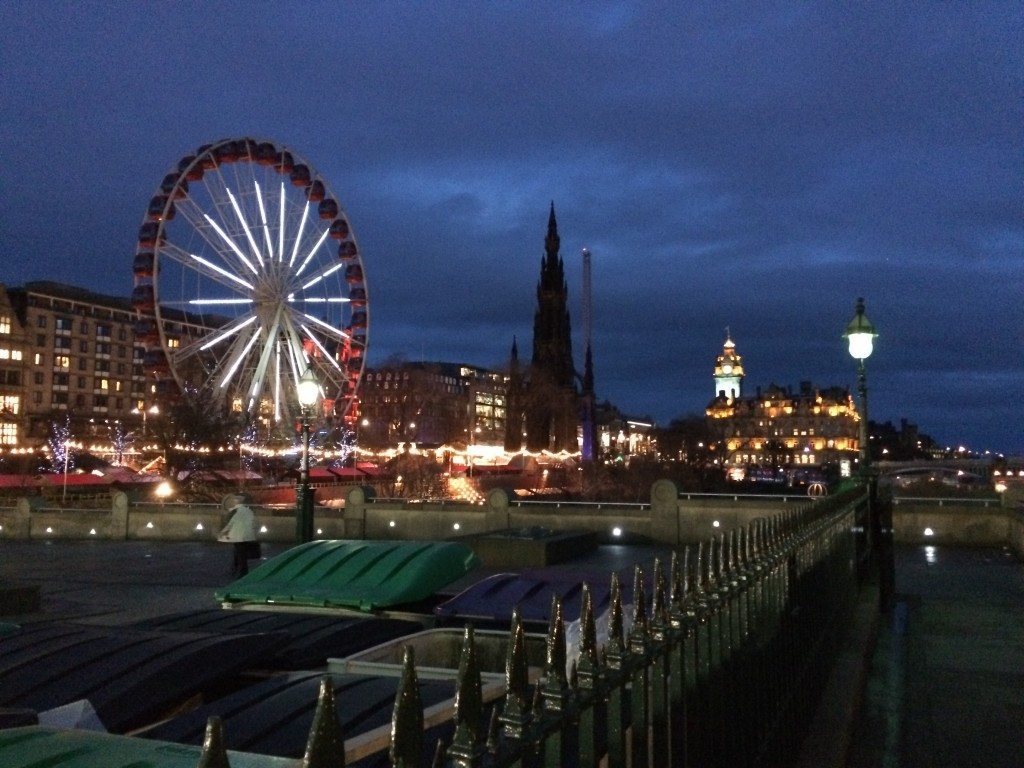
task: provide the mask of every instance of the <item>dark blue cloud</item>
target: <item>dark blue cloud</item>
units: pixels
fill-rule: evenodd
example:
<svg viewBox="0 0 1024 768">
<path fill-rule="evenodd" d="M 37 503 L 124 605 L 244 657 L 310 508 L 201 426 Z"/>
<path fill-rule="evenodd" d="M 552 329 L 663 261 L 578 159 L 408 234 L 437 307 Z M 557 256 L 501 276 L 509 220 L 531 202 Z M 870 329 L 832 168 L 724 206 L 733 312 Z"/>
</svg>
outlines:
<svg viewBox="0 0 1024 768">
<path fill-rule="evenodd" d="M 351 217 L 365 254 L 373 317 L 371 360 L 395 353 L 492 365 L 504 360 L 514 334 L 527 355 L 548 202 L 556 201 L 580 359 L 580 248 L 593 250 L 594 341 L 599 393 L 627 411 L 663 419 L 701 410 L 713 390 L 710 369 L 728 324 L 744 356 L 751 386 L 804 381 L 849 386 L 856 376 L 839 336 L 861 294 L 882 334 L 870 365 L 873 416 L 912 419 L 941 439 L 1024 453 L 1016 393 L 1024 391 L 1024 235 L 1020 199 L 1022 171 L 1022 11 L 1019 4 L 760 4 L 756 7 L 667 3 L 383 4 L 304 3 L 281 9 L 250 3 L 127 4 L 10 2 L 0 6 L 3 163 L 0 173 L 0 280 L 10 283 L 49 277 L 113 293 L 128 292 L 134 235 L 150 192 L 179 157 L 201 143 L 232 134 L 265 136 L 294 147 L 328 178 Z"/>
</svg>

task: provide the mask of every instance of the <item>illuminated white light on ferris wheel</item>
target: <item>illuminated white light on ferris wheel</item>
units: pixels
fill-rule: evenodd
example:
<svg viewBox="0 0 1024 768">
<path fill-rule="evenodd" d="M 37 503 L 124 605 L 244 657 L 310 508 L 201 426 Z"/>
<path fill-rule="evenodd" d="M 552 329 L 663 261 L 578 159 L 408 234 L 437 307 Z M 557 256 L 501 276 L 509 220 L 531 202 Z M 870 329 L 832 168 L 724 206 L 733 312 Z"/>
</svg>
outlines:
<svg viewBox="0 0 1024 768">
<path fill-rule="evenodd" d="M 289 267 L 293 266 L 297 256 L 299 247 L 308 217 L 309 209 L 308 200 L 304 207 L 302 216 L 299 227 L 298 232 L 294 241 L 291 257 L 289 261 Z"/>
<path fill-rule="evenodd" d="M 200 351 L 204 351 L 212 347 L 221 341 L 235 334 L 245 327 L 253 322 L 258 318 L 255 314 L 251 316 L 220 334 L 200 347 Z"/>
<path fill-rule="evenodd" d="M 262 266 L 263 263 L 262 256 L 244 216 L 235 197 L 229 188 L 225 188 L 233 208 L 243 229 L 257 262 Z"/>
<path fill-rule="evenodd" d="M 339 336 L 345 339 L 350 339 L 351 337 L 346 333 L 335 328 L 311 315 L 304 313 L 304 317 L 316 324 L 323 327 L 332 333 L 332 335 Z"/>
<path fill-rule="evenodd" d="M 225 242 L 254 274 L 258 275 L 259 273 L 255 266 L 251 263 L 238 246 L 207 213 L 202 214 L 206 220 Z"/>
<path fill-rule="evenodd" d="M 245 304 L 251 304 L 254 300 L 250 298 L 236 298 L 232 299 L 224 298 L 219 299 L 192 299 L 187 302 L 190 305 L 198 306 L 209 305 L 222 305 Z"/>
<path fill-rule="evenodd" d="M 315 244 L 303 261 L 295 274 L 297 276 L 301 275 L 307 265 L 312 257 L 320 248 L 326 240 L 330 233 L 330 230 L 325 230 Z M 344 265 L 340 262 L 336 265 L 336 269 Z M 302 287 L 304 290 L 310 286 L 307 285 Z"/>
<path fill-rule="evenodd" d="M 273 365 L 273 379 L 274 383 L 273 392 L 273 421 L 281 421 L 281 340 L 275 346 Z"/>
<path fill-rule="evenodd" d="M 273 248 L 269 232 L 266 213 L 259 183 L 254 181 L 254 185 L 264 234 L 267 246 L 268 261 L 273 261 Z"/>
<path fill-rule="evenodd" d="M 257 328 L 253 334 L 240 355 L 237 355 L 235 360 L 231 365 L 221 382 L 220 388 L 226 387 L 242 362 L 251 350 L 261 333 L 262 329 Z"/>
<path fill-rule="evenodd" d="M 340 262 L 335 265 L 312 280 L 302 286 L 302 290 L 307 290 L 343 267 L 343 263 Z"/>
<path fill-rule="evenodd" d="M 284 258 L 284 243 L 285 221 L 285 185 L 282 181 L 280 187 L 279 210 L 278 252 L 278 258 L 279 262 L 283 262 Z"/>
<path fill-rule="evenodd" d="M 250 290 L 255 290 L 255 287 L 250 283 L 240 278 L 236 275 L 224 269 L 204 258 L 194 254 L 189 254 L 190 257 L 210 269 L 220 274 Z"/>
<path fill-rule="evenodd" d="M 306 325 L 300 323 L 300 326 L 305 333 L 307 338 L 311 340 L 316 347 L 321 351 L 325 359 L 329 361 L 337 370 L 342 371 L 340 365 Z"/>
<path fill-rule="evenodd" d="M 325 298 L 315 297 L 302 299 L 306 303 L 344 303 L 349 302 L 352 300 L 347 297 L 329 297 Z M 288 301 L 291 303 L 295 301 L 294 293 L 288 296 Z"/>
</svg>

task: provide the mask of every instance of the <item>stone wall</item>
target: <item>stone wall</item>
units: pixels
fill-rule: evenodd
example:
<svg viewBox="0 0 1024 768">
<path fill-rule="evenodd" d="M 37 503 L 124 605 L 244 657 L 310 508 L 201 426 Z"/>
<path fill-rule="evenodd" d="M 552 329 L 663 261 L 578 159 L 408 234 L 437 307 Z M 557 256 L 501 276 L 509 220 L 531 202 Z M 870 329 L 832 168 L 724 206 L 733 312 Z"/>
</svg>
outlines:
<svg viewBox="0 0 1024 768">
<path fill-rule="evenodd" d="M 316 507 L 314 523 L 317 537 L 438 540 L 511 528 L 541 527 L 553 530 L 580 530 L 592 532 L 601 543 L 652 541 L 671 545 L 691 543 L 810 501 L 797 498 L 680 494 L 672 482 L 663 479 L 653 484 L 649 504 L 523 503 L 503 489 L 492 489 L 483 504 L 431 503 L 374 499 L 372 489 L 357 486 L 349 490 L 344 509 Z M 0 507 L 0 539 L 44 539 L 213 540 L 227 518 L 221 505 L 129 504 L 125 494 L 115 494 L 109 510 L 71 510 L 49 507 L 40 499 L 20 499 L 15 507 Z M 1012 546 L 1024 560 L 1024 515 L 1018 507 L 983 506 L 933 501 L 895 504 L 893 511 L 894 540 L 898 543 L 964 546 Z M 274 509 L 254 506 L 262 540 L 287 542 L 295 539 L 295 520 L 292 508 Z"/>
</svg>

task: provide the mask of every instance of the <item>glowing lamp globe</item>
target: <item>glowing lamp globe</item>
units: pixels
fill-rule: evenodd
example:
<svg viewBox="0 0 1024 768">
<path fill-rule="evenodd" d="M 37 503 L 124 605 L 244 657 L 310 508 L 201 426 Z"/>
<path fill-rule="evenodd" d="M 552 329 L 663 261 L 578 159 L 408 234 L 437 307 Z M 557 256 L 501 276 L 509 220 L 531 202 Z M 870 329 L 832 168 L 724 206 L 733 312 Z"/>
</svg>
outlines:
<svg viewBox="0 0 1024 768">
<path fill-rule="evenodd" d="M 850 355 L 854 358 L 862 361 L 869 357 L 873 350 L 873 341 L 877 334 L 874 327 L 864 313 L 864 299 L 858 298 L 856 305 L 856 315 L 848 325 L 844 334 L 848 341 Z"/>
<path fill-rule="evenodd" d="M 307 369 L 300 379 L 297 389 L 299 403 L 304 409 L 313 407 L 316 403 L 319 395 L 319 385 L 311 369 Z"/>
</svg>

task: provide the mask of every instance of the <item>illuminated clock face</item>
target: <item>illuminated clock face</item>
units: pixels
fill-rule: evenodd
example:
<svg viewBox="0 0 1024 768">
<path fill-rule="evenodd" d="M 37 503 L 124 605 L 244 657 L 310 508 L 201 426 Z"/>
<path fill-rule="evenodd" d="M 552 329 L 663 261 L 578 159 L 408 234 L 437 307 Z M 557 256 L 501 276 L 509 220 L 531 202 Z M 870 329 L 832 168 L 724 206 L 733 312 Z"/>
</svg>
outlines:
<svg viewBox="0 0 1024 768">
<path fill-rule="evenodd" d="M 723 364 L 722 369 L 723 373 L 728 374 L 732 373 L 732 368 L 731 364 Z"/>
</svg>

